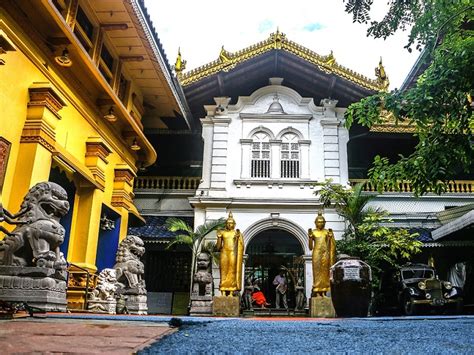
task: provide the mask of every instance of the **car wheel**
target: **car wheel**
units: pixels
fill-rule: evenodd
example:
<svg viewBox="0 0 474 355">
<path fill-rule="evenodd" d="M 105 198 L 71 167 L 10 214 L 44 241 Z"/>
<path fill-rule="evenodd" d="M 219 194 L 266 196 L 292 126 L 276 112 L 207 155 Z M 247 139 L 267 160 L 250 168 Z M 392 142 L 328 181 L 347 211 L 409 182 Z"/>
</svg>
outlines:
<svg viewBox="0 0 474 355">
<path fill-rule="evenodd" d="M 402 310 L 404 315 L 409 316 L 416 315 L 418 311 L 418 305 L 414 304 L 415 298 L 410 296 L 405 296 L 403 302 L 402 306 Z"/>
</svg>

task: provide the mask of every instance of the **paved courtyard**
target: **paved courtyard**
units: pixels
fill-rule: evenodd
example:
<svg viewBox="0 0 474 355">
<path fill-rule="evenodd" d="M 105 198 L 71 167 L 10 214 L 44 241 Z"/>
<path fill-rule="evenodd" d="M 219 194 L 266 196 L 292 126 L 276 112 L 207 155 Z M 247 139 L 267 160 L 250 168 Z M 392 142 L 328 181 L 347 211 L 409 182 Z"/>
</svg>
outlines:
<svg viewBox="0 0 474 355">
<path fill-rule="evenodd" d="M 30 318 L 0 321 L 0 354 L 23 353 L 63 353 L 152 354 L 164 353 L 179 354 L 187 353 L 234 354 L 254 353 L 263 354 L 346 353 L 364 354 L 371 353 L 404 354 L 474 354 L 474 316 L 445 317 L 431 316 L 399 318 L 327 319 L 292 318 L 270 319 L 248 319 L 204 318 L 182 317 L 183 325 L 179 328 L 168 327 L 171 316 L 118 316 L 79 314 L 49 314 L 46 319 Z"/>
<path fill-rule="evenodd" d="M 414 317 L 409 319 L 398 318 L 384 319 L 302 320 L 257 320 L 241 319 L 218 321 L 184 326 L 177 332 L 156 343 L 138 354 L 173 353 L 223 353 L 227 354 L 244 353 L 273 354 L 332 353 L 344 353 L 433 354 L 474 354 L 474 318 L 463 317 L 455 318 L 432 318 Z"/>
</svg>

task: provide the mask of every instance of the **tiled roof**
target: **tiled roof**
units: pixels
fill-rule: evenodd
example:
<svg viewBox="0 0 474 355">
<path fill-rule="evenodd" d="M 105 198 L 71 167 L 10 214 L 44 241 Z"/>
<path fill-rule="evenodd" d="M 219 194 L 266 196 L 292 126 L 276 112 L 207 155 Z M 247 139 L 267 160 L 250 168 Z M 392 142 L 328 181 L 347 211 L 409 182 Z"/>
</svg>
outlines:
<svg viewBox="0 0 474 355">
<path fill-rule="evenodd" d="M 431 235 L 431 231 L 430 229 L 422 228 L 410 228 L 409 231 L 409 233 L 416 233 L 420 234 L 416 237 L 416 241 L 417 240 L 424 243 L 433 241 L 433 239 Z"/>
<path fill-rule="evenodd" d="M 172 238 L 178 233 L 168 231 L 165 225 L 166 220 L 171 217 L 176 217 L 174 216 L 142 216 L 146 219 L 146 224 L 141 227 L 132 227 L 128 228 L 128 234 L 136 235 L 142 238 L 147 239 L 161 239 Z M 194 217 L 178 217 L 192 227 L 194 224 Z"/>
</svg>

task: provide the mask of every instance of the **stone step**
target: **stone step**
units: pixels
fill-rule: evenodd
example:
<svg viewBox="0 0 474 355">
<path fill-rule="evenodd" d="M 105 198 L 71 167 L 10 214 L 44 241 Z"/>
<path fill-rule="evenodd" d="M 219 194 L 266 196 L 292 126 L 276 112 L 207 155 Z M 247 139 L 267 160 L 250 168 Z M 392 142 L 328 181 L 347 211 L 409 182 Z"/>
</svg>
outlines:
<svg viewBox="0 0 474 355">
<path fill-rule="evenodd" d="M 282 309 L 270 308 L 260 309 L 262 308 L 255 308 L 252 310 L 243 310 L 243 317 L 304 317 L 308 315 L 307 310 Z"/>
</svg>

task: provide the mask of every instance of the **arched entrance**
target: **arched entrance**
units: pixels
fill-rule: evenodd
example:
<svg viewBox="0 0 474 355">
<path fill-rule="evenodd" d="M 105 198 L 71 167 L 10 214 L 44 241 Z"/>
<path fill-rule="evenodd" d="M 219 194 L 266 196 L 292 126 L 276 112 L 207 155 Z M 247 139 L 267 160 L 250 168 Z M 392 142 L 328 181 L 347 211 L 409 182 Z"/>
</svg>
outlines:
<svg viewBox="0 0 474 355">
<path fill-rule="evenodd" d="M 290 275 L 287 276 L 289 284 L 287 298 L 288 296 L 288 307 L 293 308 L 295 304 L 295 294 L 294 290 L 295 282 L 300 278 L 304 284 L 304 250 L 299 240 L 292 234 L 286 230 L 278 229 L 268 229 L 259 233 L 252 238 L 248 244 L 246 250 L 247 259 L 245 265 L 245 279 L 257 280 L 271 307 L 275 307 L 275 288 L 272 283 L 282 266 L 286 268 L 290 271 Z"/>
</svg>

